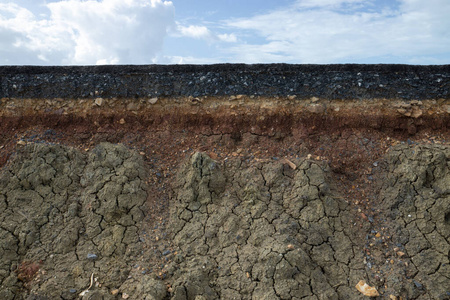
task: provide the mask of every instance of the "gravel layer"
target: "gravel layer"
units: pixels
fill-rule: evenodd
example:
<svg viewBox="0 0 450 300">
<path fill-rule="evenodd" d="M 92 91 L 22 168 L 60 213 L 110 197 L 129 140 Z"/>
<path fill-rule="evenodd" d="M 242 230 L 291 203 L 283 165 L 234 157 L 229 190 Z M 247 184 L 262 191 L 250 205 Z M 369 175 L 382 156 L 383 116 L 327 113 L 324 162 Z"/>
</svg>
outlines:
<svg viewBox="0 0 450 300">
<path fill-rule="evenodd" d="M 17 66 L 0 66 L 0 98 L 93 98 L 132 97 L 143 98 L 147 97 L 210 96 L 239 95 L 280 96 L 295 95 L 302 100 L 317 97 L 328 99 L 365 99 L 382 98 L 405 99 L 429 99 L 450 98 L 450 65 L 434 66 L 390 65 L 307 65 L 261 64 L 252 65 L 236 64 L 219 64 L 217 65 L 163 65 L 127 66 L 81 66 L 59 67 Z"/>
</svg>

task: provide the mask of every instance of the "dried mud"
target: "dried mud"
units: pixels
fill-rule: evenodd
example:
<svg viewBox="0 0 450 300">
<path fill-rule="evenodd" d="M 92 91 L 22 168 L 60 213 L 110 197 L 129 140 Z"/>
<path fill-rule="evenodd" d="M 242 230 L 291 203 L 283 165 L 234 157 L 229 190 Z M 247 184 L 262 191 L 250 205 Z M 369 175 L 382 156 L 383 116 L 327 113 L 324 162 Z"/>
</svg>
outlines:
<svg viewBox="0 0 450 300">
<path fill-rule="evenodd" d="M 327 162 L 309 158 L 267 159 L 232 158 L 217 162 L 202 152 L 195 152 L 182 163 L 172 184 L 173 196 L 169 199 L 170 213 L 167 230 L 170 247 L 159 253 L 154 248 L 147 249 L 146 237 L 158 242 L 157 234 L 149 237 L 141 228 L 146 212 L 148 173 L 141 155 L 121 145 L 101 143 L 87 153 L 66 146 L 32 143 L 21 148 L 2 170 L 0 183 L 2 256 L 1 274 L 2 286 L 0 294 L 3 299 L 114 299 L 129 296 L 136 299 L 361 299 L 354 286 L 362 278 L 374 285 L 383 296 L 394 295 L 408 299 L 447 299 L 449 291 L 450 212 L 449 203 L 450 173 L 449 169 L 450 149 L 442 145 L 395 145 L 382 160 L 378 160 L 381 189 L 370 204 L 373 212 L 380 210 L 378 215 L 358 218 L 350 200 L 343 196 Z M 132 270 L 159 254 L 162 271 L 138 272 Z M 94 284 L 84 296 L 79 295 L 88 287 L 91 274 Z"/>
</svg>

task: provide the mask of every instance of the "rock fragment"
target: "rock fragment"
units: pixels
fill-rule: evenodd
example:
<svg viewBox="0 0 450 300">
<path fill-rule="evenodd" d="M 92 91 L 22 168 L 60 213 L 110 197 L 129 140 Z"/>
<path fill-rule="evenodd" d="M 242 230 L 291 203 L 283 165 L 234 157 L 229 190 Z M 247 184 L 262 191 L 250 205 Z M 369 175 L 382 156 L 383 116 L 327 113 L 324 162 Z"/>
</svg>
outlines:
<svg viewBox="0 0 450 300">
<path fill-rule="evenodd" d="M 400 257 L 402 257 L 406 254 L 405 253 L 401 251 L 397 251 L 397 255 Z"/>
<path fill-rule="evenodd" d="M 117 295 L 119 293 L 119 289 L 115 289 L 111 290 L 111 295 Z"/>
<path fill-rule="evenodd" d="M 152 103 L 152 105 L 157 103 L 158 99 L 157 97 L 152 97 L 154 98 L 150 98 L 148 101 L 151 105 Z"/>
<path fill-rule="evenodd" d="M 94 102 L 96 104 L 94 105 L 101 106 L 103 103 L 103 98 L 96 98 Z"/>
<path fill-rule="evenodd" d="M 379 294 L 377 290 L 373 287 L 368 285 L 364 280 L 360 280 L 356 286 L 355 285 L 356 289 L 364 295 L 370 297 L 375 297 L 379 296 Z"/>
<path fill-rule="evenodd" d="M 87 255 L 87 259 L 91 260 L 95 260 L 99 257 L 95 254 L 89 253 Z"/>
</svg>

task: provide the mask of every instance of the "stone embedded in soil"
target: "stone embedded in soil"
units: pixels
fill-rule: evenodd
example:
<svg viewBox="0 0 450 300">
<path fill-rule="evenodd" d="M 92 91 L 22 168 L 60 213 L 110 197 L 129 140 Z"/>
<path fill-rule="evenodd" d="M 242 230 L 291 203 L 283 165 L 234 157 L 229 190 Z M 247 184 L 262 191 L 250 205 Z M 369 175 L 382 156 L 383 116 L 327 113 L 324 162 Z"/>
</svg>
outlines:
<svg viewBox="0 0 450 300">
<path fill-rule="evenodd" d="M 96 254 L 94 254 L 88 253 L 87 255 L 87 259 L 94 260 L 96 260 L 98 258 Z"/>
<path fill-rule="evenodd" d="M 158 98 L 156 97 L 152 97 L 154 98 L 151 98 L 147 101 L 151 104 L 156 104 L 158 100 Z"/>
<path fill-rule="evenodd" d="M 356 286 L 356 289 L 364 295 L 370 297 L 375 297 L 379 296 L 379 294 L 375 287 L 370 286 L 363 280 L 360 280 Z"/>
<path fill-rule="evenodd" d="M 101 106 L 103 103 L 103 98 L 96 98 L 94 101 L 94 102 L 97 106 Z"/>
</svg>

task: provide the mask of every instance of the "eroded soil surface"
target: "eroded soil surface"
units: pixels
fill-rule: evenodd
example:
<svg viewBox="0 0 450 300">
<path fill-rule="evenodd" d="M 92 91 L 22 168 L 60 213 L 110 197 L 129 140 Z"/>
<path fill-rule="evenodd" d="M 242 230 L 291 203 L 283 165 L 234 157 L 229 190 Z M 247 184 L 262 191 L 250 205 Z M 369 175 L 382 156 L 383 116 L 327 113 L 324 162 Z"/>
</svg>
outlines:
<svg viewBox="0 0 450 300">
<path fill-rule="evenodd" d="M 91 103 L 72 116 L 54 107 L 46 108 L 48 113 L 2 117 L 0 138 L 0 299 L 352 299 L 366 298 L 354 286 L 362 279 L 378 290 L 380 299 L 448 299 L 450 295 L 450 161 L 448 114 L 445 102 L 395 103 L 388 109 L 383 101 L 373 104 L 323 102 L 314 98 L 301 108 L 276 99 L 272 109 L 267 101 L 255 108 L 250 99 L 230 102 L 224 107 L 208 100 L 189 98 L 186 104 L 147 110 L 127 104 L 117 110 Z"/>
</svg>

